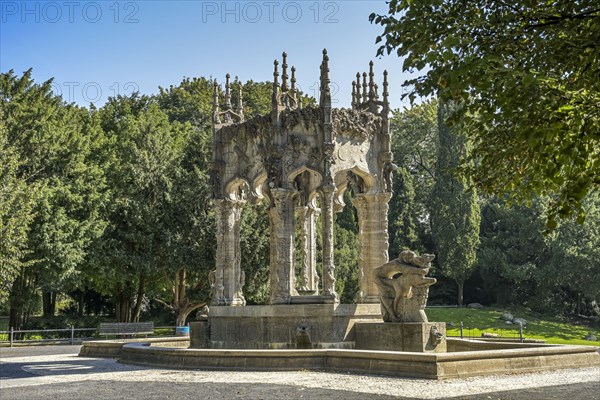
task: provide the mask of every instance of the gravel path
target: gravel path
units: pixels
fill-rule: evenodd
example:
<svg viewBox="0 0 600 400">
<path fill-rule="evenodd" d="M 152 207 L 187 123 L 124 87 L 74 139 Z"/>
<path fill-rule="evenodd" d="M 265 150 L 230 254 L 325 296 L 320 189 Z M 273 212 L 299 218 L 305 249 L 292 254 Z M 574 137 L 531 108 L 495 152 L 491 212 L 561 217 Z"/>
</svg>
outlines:
<svg viewBox="0 0 600 400">
<path fill-rule="evenodd" d="M 28 350 L 21 356 L 16 352 L 0 352 L 0 388 L 2 400 L 29 400 L 46 398 L 81 399 L 197 399 L 337 399 L 504 399 L 524 400 L 559 399 L 598 399 L 600 391 L 600 367 L 555 371 L 532 374 L 519 374 L 438 381 L 381 377 L 310 371 L 282 372 L 243 372 L 154 369 L 120 364 L 114 360 L 78 357 L 76 353 L 31 355 L 32 351 Z"/>
</svg>

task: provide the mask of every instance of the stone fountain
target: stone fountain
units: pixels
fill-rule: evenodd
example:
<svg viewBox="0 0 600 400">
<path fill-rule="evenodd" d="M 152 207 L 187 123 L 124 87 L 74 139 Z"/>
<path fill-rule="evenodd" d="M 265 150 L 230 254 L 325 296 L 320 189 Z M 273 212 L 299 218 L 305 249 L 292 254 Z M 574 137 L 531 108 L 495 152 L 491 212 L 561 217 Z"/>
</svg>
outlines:
<svg viewBox="0 0 600 400">
<path fill-rule="evenodd" d="M 287 54 L 283 53 L 280 81 L 279 61 L 274 61 L 271 113 L 247 119 L 244 115 L 241 92 L 236 105 L 232 105 L 230 75 L 226 76 L 224 94 L 215 82 L 213 122 L 214 138 L 211 178 L 217 227 L 216 269 L 209 274 L 212 296 L 208 319 L 191 325 L 192 347 L 227 348 L 296 348 L 300 346 L 352 348 L 355 341 L 353 326 L 355 321 L 381 321 L 376 268 L 388 262 L 387 212 L 392 192 L 392 155 L 390 147 L 389 108 L 387 70 L 383 74 L 382 93 L 376 83 L 373 62 L 369 66 L 369 72 L 357 73 L 353 86 L 351 109 L 337 109 L 332 107 L 329 73 L 329 57 L 324 49 L 320 72 L 320 94 L 318 107 L 304 107 L 296 86 L 296 68 L 288 69 Z M 269 203 L 270 233 L 270 305 L 246 306 L 243 290 L 246 276 L 240 254 L 240 217 L 245 204 L 263 201 Z M 360 290 L 357 304 L 340 304 L 335 288 L 334 233 L 334 214 L 344 207 L 344 192 L 350 188 L 354 193 L 354 205 L 358 212 L 360 252 Z M 317 273 L 316 234 L 319 214 L 322 234 L 322 277 Z M 300 255 L 296 256 L 296 237 L 299 231 Z M 296 275 L 296 258 L 301 261 Z"/>
<path fill-rule="evenodd" d="M 241 92 L 234 107 L 232 103 L 230 76 L 226 76 L 224 94 L 215 83 L 212 120 L 214 133 L 211 179 L 217 227 L 216 268 L 207 276 L 211 286 L 211 303 L 190 326 L 189 349 L 187 338 L 161 338 L 120 341 L 85 341 L 79 354 L 85 356 L 118 357 L 123 363 L 182 368 L 265 370 L 313 369 L 438 379 L 600 365 L 600 357 L 593 346 L 565 346 L 530 343 L 485 342 L 446 338 L 445 324 L 428 321 L 424 311 L 430 287 L 436 280 L 427 276 L 433 256 L 404 250 L 396 260 L 388 260 L 388 203 L 392 194 L 392 174 L 395 168 L 390 147 L 388 72 L 383 73 L 382 93 L 375 82 L 374 65 L 370 62 L 369 73 L 357 74 L 352 86 L 352 108 L 338 109 L 332 107 L 327 51 L 323 51 L 320 73 L 320 97 L 318 106 L 303 107 L 296 85 L 296 71 L 293 66 L 288 77 L 287 55 L 283 53 L 280 82 L 279 61 L 274 62 L 271 113 L 246 119 L 244 115 Z M 244 261 L 240 257 L 240 219 L 244 204 L 268 202 L 270 223 L 270 304 L 257 306 L 246 306 Z M 335 264 L 333 247 L 334 214 L 344 207 L 344 191 L 352 189 L 359 222 L 359 266 L 360 286 L 356 304 L 340 304 L 335 288 Z M 317 223 L 322 231 L 322 274 L 317 273 Z M 300 254 L 296 255 L 296 232 L 299 232 Z"/>
</svg>

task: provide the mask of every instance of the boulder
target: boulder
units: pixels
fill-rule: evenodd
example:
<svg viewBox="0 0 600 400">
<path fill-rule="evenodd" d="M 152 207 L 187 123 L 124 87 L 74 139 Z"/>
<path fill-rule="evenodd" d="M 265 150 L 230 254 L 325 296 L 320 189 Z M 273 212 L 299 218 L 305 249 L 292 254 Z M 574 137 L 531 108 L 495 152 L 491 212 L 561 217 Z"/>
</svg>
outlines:
<svg viewBox="0 0 600 400">
<path fill-rule="evenodd" d="M 504 312 L 506 313 L 502 313 L 500 317 L 498 317 L 502 320 L 507 321 L 513 321 L 514 318 L 512 314 L 508 312 Z"/>
<path fill-rule="evenodd" d="M 513 324 L 513 322 L 508 320 L 507 320 L 503 322 L 505 322 L 505 324 Z"/>
<path fill-rule="evenodd" d="M 469 308 L 478 309 L 482 309 L 483 307 L 484 306 L 479 303 L 470 303 L 465 307 Z"/>
<path fill-rule="evenodd" d="M 483 332 L 482 335 L 482 337 L 487 338 L 499 338 L 500 336 L 499 334 L 495 333 L 487 332 Z"/>
<path fill-rule="evenodd" d="M 591 341 L 598 341 L 598 338 L 594 335 L 590 333 L 590 334 L 587 335 L 584 339 L 584 340 Z"/>
</svg>

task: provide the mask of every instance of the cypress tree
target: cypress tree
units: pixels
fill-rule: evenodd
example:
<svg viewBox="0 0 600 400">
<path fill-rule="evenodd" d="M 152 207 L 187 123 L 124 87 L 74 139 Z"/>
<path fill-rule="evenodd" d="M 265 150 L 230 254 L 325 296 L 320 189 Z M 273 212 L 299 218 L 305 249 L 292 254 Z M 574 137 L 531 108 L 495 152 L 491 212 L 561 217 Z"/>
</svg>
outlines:
<svg viewBox="0 0 600 400">
<path fill-rule="evenodd" d="M 433 189 L 431 217 L 432 233 L 436 249 L 438 263 L 443 274 L 456 282 L 458 289 L 457 303 L 463 306 L 463 289 L 465 280 L 471 275 L 476 259 L 476 250 L 479 243 L 480 211 L 476 190 L 471 188 L 466 178 L 455 175 L 455 171 L 461 162 L 469 153 L 470 145 L 465 136 L 459 132 L 448 127 L 445 122 L 446 118 L 458 105 L 452 103 L 444 104 L 440 102 L 438 106 L 438 130 L 439 142 L 437 162 L 435 168 L 436 182 Z"/>
</svg>

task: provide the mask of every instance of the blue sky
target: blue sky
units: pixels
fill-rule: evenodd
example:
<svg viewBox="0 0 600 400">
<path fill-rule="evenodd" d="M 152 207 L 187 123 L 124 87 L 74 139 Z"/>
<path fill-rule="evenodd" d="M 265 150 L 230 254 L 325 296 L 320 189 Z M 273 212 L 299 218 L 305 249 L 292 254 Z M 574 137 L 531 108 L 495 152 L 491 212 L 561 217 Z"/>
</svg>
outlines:
<svg viewBox="0 0 600 400">
<path fill-rule="evenodd" d="M 361 0 L 341 1 L 141 1 L 0 1 L 0 71 L 5 72 L 12 69 L 19 74 L 32 66 L 34 79 L 39 82 L 55 77 L 54 90 L 68 100 L 87 106 L 90 100 L 101 106 L 111 94 L 127 94 L 136 89 L 145 94 L 157 93 L 159 86 L 177 85 L 183 77 L 206 76 L 223 80 L 227 72 L 243 80 L 268 81 L 272 79 L 273 60 L 280 57 L 283 51 L 288 52 L 288 63 L 297 67 L 298 86 L 306 93 L 316 95 L 322 48 L 329 51 L 333 99 L 338 107 L 349 107 L 351 84 L 357 71 L 366 71 L 370 59 L 375 61 L 376 80 L 381 83 L 383 69 L 389 70 L 391 103 L 394 108 L 408 104 L 401 100 L 401 84 L 408 76 L 401 72 L 402 61 L 394 55 L 377 58 L 375 38 L 383 29 L 370 23 L 368 17 L 371 12 L 386 13 L 386 1 Z"/>
</svg>

